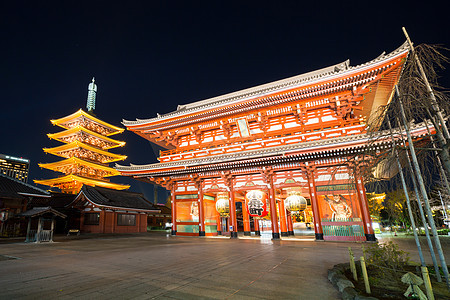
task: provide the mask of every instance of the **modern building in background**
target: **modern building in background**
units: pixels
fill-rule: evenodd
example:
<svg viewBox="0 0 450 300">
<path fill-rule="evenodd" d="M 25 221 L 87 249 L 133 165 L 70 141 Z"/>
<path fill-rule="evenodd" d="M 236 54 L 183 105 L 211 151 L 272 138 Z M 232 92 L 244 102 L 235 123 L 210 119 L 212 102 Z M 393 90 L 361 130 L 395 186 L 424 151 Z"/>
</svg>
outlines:
<svg viewBox="0 0 450 300">
<path fill-rule="evenodd" d="M 4 175 L 18 180 L 27 183 L 28 178 L 29 166 L 30 162 L 28 159 L 16 157 L 8 155 L 0 154 L 0 173 Z"/>
</svg>

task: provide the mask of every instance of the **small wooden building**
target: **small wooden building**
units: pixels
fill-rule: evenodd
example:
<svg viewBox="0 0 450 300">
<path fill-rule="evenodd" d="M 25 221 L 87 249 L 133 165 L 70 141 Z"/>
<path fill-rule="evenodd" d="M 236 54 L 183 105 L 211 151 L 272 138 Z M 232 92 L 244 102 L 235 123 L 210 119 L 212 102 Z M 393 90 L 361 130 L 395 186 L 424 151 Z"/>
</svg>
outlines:
<svg viewBox="0 0 450 300">
<path fill-rule="evenodd" d="M 0 174 L 0 236 L 5 237 L 9 237 L 25 235 L 26 225 L 18 215 L 27 210 L 27 206 L 30 201 L 36 199 L 45 199 L 51 197 L 50 193 L 16 179 Z"/>
<path fill-rule="evenodd" d="M 150 213 L 159 213 L 160 211 L 141 194 L 132 192 L 115 190 L 96 186 L 95 187 L 84 185 L 72 203 L 68 207 L 76 208 L 81 211 L 80 224 L 80 231 L 83 233 L 124 233 L 147 232 L 147 215 Z"/>
<path fill-rule="evenodd" d="M 65 219 L 66 215 L 50 207 L 34 207 L 32 209 L 20 214 L 20 216 L 28 218 L 28 223 L 26 237 L 26 242 L 33 242 L 37 243 L 44 242 L 53 242 L 53 237 L 55 225 L 55 218 L 58 217 Z"/>
</svg>

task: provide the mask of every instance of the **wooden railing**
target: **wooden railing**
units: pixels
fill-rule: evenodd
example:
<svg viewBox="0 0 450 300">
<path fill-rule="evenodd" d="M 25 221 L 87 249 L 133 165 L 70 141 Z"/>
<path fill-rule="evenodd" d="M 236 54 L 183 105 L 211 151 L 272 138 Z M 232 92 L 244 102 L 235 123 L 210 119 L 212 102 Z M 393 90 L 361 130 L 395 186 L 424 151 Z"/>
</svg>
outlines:
<svg viewBox="0 0 450 300">
<path fill-rule="evenodd" d="M 53 235 L 53 231 L 51 230 L 41 230 L 38 235 L 38 233 L 37 230 L 30 230 L 27 234 L 26 238 L 26 242 L 52 242 Z"/>
<path fill-rule="evenodd" d="M 325 240 L 329 240 L 356 241 L 362 241 L 366 240 L 363 227 L 363 224 L 360 218 L 336 218 L 332 219 L 324 218 L 322 220 L 322 226 L 324 238 Z"/>
</svg>

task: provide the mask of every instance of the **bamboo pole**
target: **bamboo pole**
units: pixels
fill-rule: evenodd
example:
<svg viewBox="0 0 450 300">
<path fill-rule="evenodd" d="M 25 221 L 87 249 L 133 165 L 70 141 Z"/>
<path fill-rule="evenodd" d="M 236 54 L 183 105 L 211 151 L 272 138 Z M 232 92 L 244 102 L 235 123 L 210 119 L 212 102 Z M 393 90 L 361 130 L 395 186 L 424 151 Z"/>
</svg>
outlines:
<svg viewBox="0 0 450 300">
<path fill-rule="evenodd" d="M 400 109 L 407 137 L 409 147 L 415 172 L 421 193 L 424 200 L 425 205 L 425 209 L 427 213 L 429 222 L 433 235 L 435 243 L 436 248 L 440 259 L 442 269 L 443 269 L 448 289 L 450 289 L 450 286 L 448 270 L 440 241 L 438 236 L 430 205 L 428 197 L 423 180 L 415 152 L 414 146 L 412 140 L 406 118 L 401 97 L 399 94 L 398 88 L 399 87 L 395 86 L 396 92 L 400 105 Z"/>
<path fill-rule="evenodd" d="M 428 108 L 426 108 L 427 112 L 430 116 L 430 119 L 435 127 L 437 139 L 439 143 L 442 150 L 438 155 L 442 157 L 442 162 L 446 169 L 448 174 L 450 174 L 450 154 L 448 148 L 448 143 L 450 136 L 448 129 L 437 102 L 433 91 L 430 85 L 424 70 L 420 61 L 414 49 L 413 44 L 404 26 L 402 29 L 409 44 L 412 54 L 412 56 L 416 63 L 419 70 L 420 75 L 425 84 L 427 92 L 428 92 L 434 116 L 431 113 Z M 440 122 L 442 129 L 443 133 L 441 132 L 440 127 L 437 121 L 434 117 L 435 115 Z"/>
<path fill-rule="evenodd" d="M 350 268 L 353 275 L 353 279 L 356 281 L 358 280 L 356 268 L 354 259 L 354 255 L 351 249 L 351 247 L 348 247 L 349 251 L 350 261 Z"/>
<path fill-rule="evenodd" d="M 409 216 L 413 230 L 414 237 L 416 245 L 418 249 L 420 261 L 422 266 L 426 266 L 426 264 L 423 255 L 420 243 L 416 229 L 415 221 L 413 216 L 411 207 L 410 200 L 403 172 L 402 167 L 400 162 L 395 139 L 394 138 L 390 121 L 388 116 L 387 121 L 393 145 L 393 151 L 395 155 L 397 163 L 404 192 L 406 199 L 408 211 Z"/>
<path fill-rule="evenodd" d="M 442 279 L 440 275 L 439 268 L 434 250 L 433 244 L 432 244 L 425 215 L 423 209 L 422 204 L 419 193 L 416 180 L 408 151 L 405 151 L 406 156 L 408 161 L 409 167 L 411 174 L 411 178 L 413 186 L 415 192 L 416 200 L 418 204 L 419 211 L 424 228 L 426 238 L 433 264 L 436 274 L 437 281 L 441 283 Z M 402 127 L 398 118 L 397 119 L 398 125 L 400 129 L 400 135 L 403 143 L 406 145 L 405 140 L 401 131 Z M 432 139 L 427 123 L 426 123 L 429 135 Z"/>
<path fill-rule="evenodd" d="M 412 54 L 413 57 L 419 69 L 420 74 L 424 82 L 431 101 L 431 106 L 434 111 L 436 114 L 443 129 L 444 135 L 446 139 L 450 139 L 450 135 L 447 127 L 440 110 L 435 96 L 424 70 L 422 65 L 414 49 L 413 44 L 404 26 L 402 29 L 409 44 Z"/>
<path fill-rule="evenodd" d="M 433 116 L 428 108 L 425 109 L 427 113 L 430 118 L 430 120 L 434 127 L 436 131 L 436 137 L 438 141 L 441 148 L 439 149 L 441 149 L 438 153 L 438 154 L 441 159 L 441 166 L 442 164 L 450 175 L 450 155 L 448 151 L 448 147 L 446 143 L 446 141 L 442 133 L 439 129 L 439 125 L 438 123 Z M 427 127 L 428 129 L 428 124 Z"/>
<path fill-rule="evenodd" d="M 428 134 L 429 134 L 433 149 L 435 149 L 436 158 L 438 162 L 440 171 L 441 180 L 443 180 L 447 189 L 448 195 L 450 195 L 450 185 L 447 178 L 443 165 L 442 161 L 439 155 L 439 151 L 438 151 L 433 137 L 431 134 L 428 124 L 427 120 L 425 120 L 425 124 L 427 129 Z"/>
<path fill-rule="evenodd" d="M 426 290 L 428 300 L 434 300 L 434 296 L 430 279 L 427 267 L 422 266 L 421 268 L 423 280 L 424 280 L 424 283 Z"/>
<path fill-rule="evenodd" d="M 366 292 L 367 294 L 371 294 L 371 291 L 369 283 L 367 271 L 365 261 L 364 256 L 361 256 L 360 259 L 362 271 L 365 287 Z"/>
</svg>

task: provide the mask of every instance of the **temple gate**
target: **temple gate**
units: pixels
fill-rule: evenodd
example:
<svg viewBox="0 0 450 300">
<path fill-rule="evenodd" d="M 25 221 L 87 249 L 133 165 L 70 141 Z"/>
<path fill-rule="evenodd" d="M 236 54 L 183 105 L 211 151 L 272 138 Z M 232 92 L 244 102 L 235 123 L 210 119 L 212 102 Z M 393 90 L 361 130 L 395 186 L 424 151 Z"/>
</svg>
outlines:
<svg viewBox="0 0 450 300">
<path fill-rule="evenodd" d="M 378 117 L 377 108 L 388 103 L 392 98 L 394 86 L 398 81 L 409 50 L 406 43 L 394 51 L 359 66 L 350 66 L 348 61 L 319 70 L 210 99 L 179 106 L 176 111 L 145 120 L 123 121 L 127 129 L 168 150 L 160 152 L 159 163 L 145 165 L 115 166 L 121 174 L 160 185 L 171 191 L 173 222 L 172 234 L 201 236 L 228 234 L 234 239 L 238 235 L 238 214 L 242 213 L 243 235 L 261 234 L 261 220 L 269 220 L 273 239 L 294 234 L 292 216 L 304 210 L 302 218 L 311 221 L 317 240 L 343 240 L 356 241 L 375 240 L 361 170 L 366 150 L 379 151 L 391 146 L 386 141 L 368 142 L 367 126 L 370 119 Z M 426 132 L 425 127 L 415 126 L 412 133 L 418 136 Z M 236 207 L 240 201 L 242 209 L 237 212 Z"/>
</svg>

